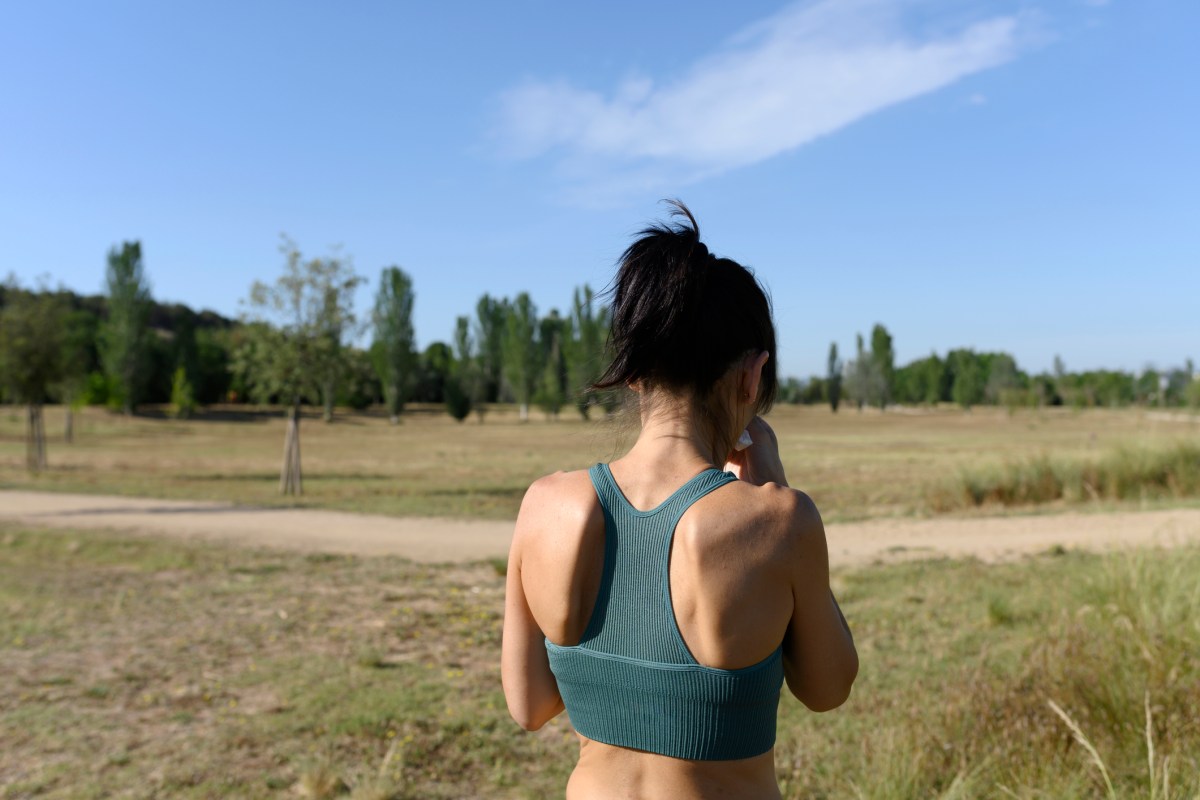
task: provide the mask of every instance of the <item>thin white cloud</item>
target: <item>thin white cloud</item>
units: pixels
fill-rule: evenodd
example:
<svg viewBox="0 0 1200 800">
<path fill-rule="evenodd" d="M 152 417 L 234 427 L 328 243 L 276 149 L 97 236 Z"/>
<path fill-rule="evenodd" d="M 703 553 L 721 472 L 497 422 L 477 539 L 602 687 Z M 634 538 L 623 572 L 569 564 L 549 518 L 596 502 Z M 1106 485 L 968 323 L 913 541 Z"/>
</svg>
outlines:
<svg viewBox="0 0 1200 800">
<path fill-rule="evenodd" d="M 679 78 L 659 83 L 645 76 L 629 79 L 605 93 L 581 88 L 561 80 L 531 80 L 502 94 L 497 134 L 504 153 L 515 158 L 549 158 L 562 178 L 581 189 L 603 188 L 621 193 L 638 187 L 655 188 L 690 181 L 773 158 L 846 126 L 874 112 L 940 88 L 966 76 L 1011 61 L 1021 47 L 1023 22 L 1016 16 L 992 16 L 951 28 L 930 17 L 928 2 L 921 5 L 923 29 L 938 33 L 915 34 L 904 10 L 914 4 L 897 0 L 823 0 L 792 5 L 736 34 L 723 48 L 698 60 Z"/>
</svg>

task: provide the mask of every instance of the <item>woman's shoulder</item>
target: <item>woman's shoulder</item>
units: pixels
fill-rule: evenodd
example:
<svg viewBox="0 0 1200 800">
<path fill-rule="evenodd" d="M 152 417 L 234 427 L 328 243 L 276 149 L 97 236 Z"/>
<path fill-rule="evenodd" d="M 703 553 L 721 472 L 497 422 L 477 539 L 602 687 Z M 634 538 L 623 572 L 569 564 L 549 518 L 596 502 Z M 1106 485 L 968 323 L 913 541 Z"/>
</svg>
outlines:
<svg viewBox="0 0 1200 800">
<path fill-rule="evenodd" d="M 820 515 L 814 502 L 805 492 L 786 486 L 771 482 L 760 485 L 740 480 L 730 484 L 730 490 L 723 500 L 727 508 L 734 511 L 733 519 L 738 522 L 730 527 L 731 533 L 739 534 L 760 543 L 766 538 L 781 555 L 783 551 L 805 550 L 817 536 L 824 542 L 824 531 Z"/>
<path fill-rule="evenodd" d="M 539 539 L 552 534 L 557 538 L 574 530 L 581 532 L 595 523 L 599 504 L 587 469 L 552 473 L 536 479 L 526 491 L 517 518 L 515 534 L 516 539 Z M 602 527 L 603 517 L 600 511 L 599 519 Z"/>
</svg>

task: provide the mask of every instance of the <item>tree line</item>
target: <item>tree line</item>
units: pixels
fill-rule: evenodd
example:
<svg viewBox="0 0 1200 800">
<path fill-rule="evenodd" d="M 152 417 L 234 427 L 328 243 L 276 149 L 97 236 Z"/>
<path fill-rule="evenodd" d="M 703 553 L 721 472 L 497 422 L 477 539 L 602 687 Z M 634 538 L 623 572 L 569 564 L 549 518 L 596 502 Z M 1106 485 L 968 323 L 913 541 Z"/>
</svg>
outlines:
<svg viewBox="0 0 1200 800">
<path fill-rule="evenodd" d="M 881 323 L 873 326 L 868 350 L 862 334 L 857 334 L 855 358 L 843 361 L 834 342 L 829 347 L 826 374 L 803 381 L 789 377 L 781 385 L 781 397 L 786 403 L 829 404 L 835 413 L 844 400 L 860 409 L 870 406 L 955 404 L 967 410 L 976 405 L 1004 406 L 1010 409 L 1026 407 L 1065 406 L 1076 408 L 1143 406 L 1200 408 L 1200 381 L 1191 358 L 1179 367 L 1161 370 L 1149 366 L 1139 373 L 1110 370 L 1068 371 L 1061 357 L 1055 357 L 1052 372 L 1031 373 L 1021 370 L 1012 354 L 1001 352 L 981 352 L 968 348 L 950 349 L 943 358 L 935 352 L 900 367 L 895 366 L 893 338 Z"/>
<path fill-rule="evenodd" d="M 65 439 L 72 440 L 73 411 L 82 405 L 104 405 L 131 415 L 142 404 L 162 404 L 182 418 L 204 405 L 251 402 L 286 406 L 289 422 L 281 489 L 299 492 L 298 428 L 302 404 L 319 404 L 328 422 L 338 405 L 359 409 L 382 403 L 393 423 L 400 421 L 406 402 L 442 404 L 460 422 L 474 412 L 482 423 L 491 403 L 514 402 L 525 420 L 534 405 L 553 418 L 570 408 L 586 418 L 596 409 L 609 413 L 620 402 L 616 394 L 587 388 L 605 368 L 609 310 L 586 285 L 576 289 L 565 314 L 553 309 L 542 315 L 526 291 L 509 298 L 481 295 L 471 313 L 456 317 L 451 338 L 417 349 L 412 315 L 417 294 L 410 276 L 396 265 L 381 269 L 372 307 L 364 313 L 354 307 L 355 290 L 367 280 L 341 252 L 307 258 L 286 235 L 280 243 L 284 269 L 274 282 L 249 286 L 239 320 L 153 301 L 140 242 L 127 242 L 107 252 L 104 295 L 84 298 L 67 291 L 21 287 L 13 277 L 0 285 L 0 401 L 27 406 L 28 464 L 34 471 L 46 465 L 41 406 L 57 402 L 67 407 Z M 1192 362 L 1168 370 L 1069 372 L 1057 357 L 1052 372 L 1033 374 L 1020 369 L 1011 354 L 961 348 L 896 367 L 892 335 L 877 323 L 867 340 L 859 333 L 853 357 L 845 360 L 831 343 L 825 375 L 782 380 L 780 399 L 788 403 L 869 406 L 953 403 L 968 409 L 975 405 L 1092 407 L 1133 405 L 1200 407 L 1200 385 Z"/>
<path fill-rule="evenodd" d="M 82 298 L 67 291 L 23 288 L 12 278 L 0 286 L 0 400 L 27 406 L 28 462 L 34 471 L 45 467 L 43 404 L 60 403 L 67 407 L 66 439 L 71 439 L 73 411 L 82 405 L 104 405 L 131 415 L 142 404 L 167 404 L 174 416 L 187 417 L 198 407 L 223 402 L 284 405 L 289 419 L 280 489 L 299 493 L 299 411 L 303 404 L 319 404 L 327 422 L 338 405 L 360 409 L 382 403 L 393 422 L 399 422 L 406 402 L 439 403 L 460 422 L 474 412 L 482 423 L 490 403 L 515 402 L 524 421 L 534 404 L 554 418 L 568 407 L 587 418 L 596 407 L 608 413 L 618 404 L 614 392 L 592 392 L 589 386 L 604 369 L 609 310 L 586 284 L 576 289 L 565 314 L 553 309 L 542 315 L 526 291 L 511 298 L 480 296 L 472 313 L 456 318 L 451 341 L 435 341 L 419 352 L 412 322 L 416 293 L 410 276 L 396 265 L 382 269 L 371 310 L 362 313 L 354 307 L 355 291 L 366 280 L 341 253 L 306 258 L 292 240 L 283 237 L 283 271 L 273 283 L 254 282 L 242 302 L 243 312 L 237 321 L 179 306 L 154 303 L 139 242 L 126 242 L 107 253 L 104 296 Z M 356 346 L 367 335 L 369 347 Z"/>
</svg>

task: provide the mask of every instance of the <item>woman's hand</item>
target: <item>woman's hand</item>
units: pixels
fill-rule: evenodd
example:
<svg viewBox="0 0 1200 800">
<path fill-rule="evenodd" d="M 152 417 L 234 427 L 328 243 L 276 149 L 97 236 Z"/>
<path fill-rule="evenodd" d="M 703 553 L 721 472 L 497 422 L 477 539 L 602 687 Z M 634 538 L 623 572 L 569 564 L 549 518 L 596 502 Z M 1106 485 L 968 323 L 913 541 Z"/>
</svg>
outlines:
<svg viewBox="0 0 1200 800">
<path fill-rule="evenodd" d="M 755 416 L 746 429 L 754 443 L 740 451 L 734 450 L 729 455 L 724 469 L 736 475 L 740 479 L 758 485 L 763 485 L 770 482 L 783 486 L 788 486 L 783 466 L 779 457 L 777 437 L 769 425 L 761 417 Z"/>
</svg>

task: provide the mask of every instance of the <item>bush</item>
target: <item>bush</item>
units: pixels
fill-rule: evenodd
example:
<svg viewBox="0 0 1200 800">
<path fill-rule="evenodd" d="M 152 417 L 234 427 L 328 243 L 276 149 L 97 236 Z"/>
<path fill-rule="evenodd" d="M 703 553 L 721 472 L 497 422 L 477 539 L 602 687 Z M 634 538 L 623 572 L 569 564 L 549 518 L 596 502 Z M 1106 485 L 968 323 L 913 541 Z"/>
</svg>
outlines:
<svg viewBox="0 0 1200 800">
<path fill-rule="evenodd" d="M 99 372 L 90 372 L 87 377 L 81 397 L 82 402 L 87 405 L 107 405 L 110 395 L 110 382 L 104 374 Z"/>
<path fill-rule="evenodd" d="M 472 402 L 470 396 L 464 389 L 459 379 L 453 376 L 448 376 L 445 381 L 443 389 L 447 411 L 455 420 L 462 422 L 470 413 L 472 409 Z"/>
<path fill-rule="evenodd" d="M 195 408 L 195 402 L 193 389 L 184 368 L 180 366 L 175 371 L 173 376 L 171 394 L 172 415 L 179 419 L 185 419 L 191 416 Z"/>
</svg>

